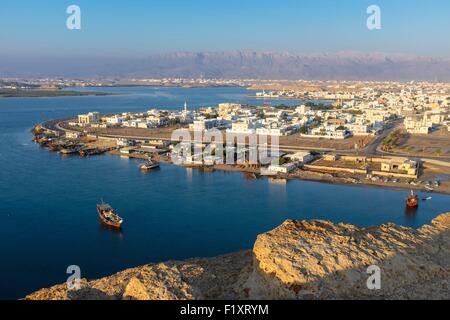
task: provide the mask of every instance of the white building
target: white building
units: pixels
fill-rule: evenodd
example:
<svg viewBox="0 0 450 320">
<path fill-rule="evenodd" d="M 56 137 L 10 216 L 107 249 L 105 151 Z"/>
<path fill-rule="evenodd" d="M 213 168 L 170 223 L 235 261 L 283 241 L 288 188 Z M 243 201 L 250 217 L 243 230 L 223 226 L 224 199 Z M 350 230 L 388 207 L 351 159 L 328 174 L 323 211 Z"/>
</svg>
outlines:
<svg viewBox="0 0 450 320">
<path fill-rule="evenodd" d="M 300 162 L 304 164 L 306 164 L 311 162 L 314 160 L 314 156 L 309 152 L 306 152 L 302 151 L 293 154 L 289 154 L 285 157 L 291 158 L 289 159 Z"/>
<path fill-rule="evenodd" d="M 189 129 L 193 131 L 201 131 L 201 132 L 209 130 L 214 128 L 218 126 L 218 121 L 215 119 L 205 119 L 203 120 L 195 120 L 191 125 L 190 123 Z"/>
<path fill-rule="evenodd" d="M 71 131 L 67 131 L 65 134 L 66 138 L 71 139 L 76 139 L 80 138 L 83 134 L 80 132 Z"/>
<path fill-rule="evenodd" d="M 408 133 L 413 134 L 430 134 L 433 128 L 433 124 L 427 121 L 426 122 L 426 118 L 419 119 L 411 117 L 407 117 L 404 121 L 404 126 Z"/>
<path fill-rule="evenodd" d="M 238 122 L 232 123 L 232 127 L 231 129 L 227 129 L 227 133 L 240 134 L 245 134 L 249 135 L 254 134 L 256 133 L 255 124 L 252 122 L 248 121 L 244 121 L 242 122 Z"/>
<path fill-rule="evenodd" d="M 107 117 L 103 118 L 104 121 L 109 124 L 114 125 L 120 125 L 122 123 L 123 119 L 123 118 L 118 115 L 113 115 L 115 116 Z"/>
<path fill-rule="evenodd" d="M 322 127 L 318 127 L 311 130 L 310 134 L 302 135 L 303 136 L 316 138 L 337 139 L 345 139 L 351 136 L 351 133 L 347 130 L 339 130 L 338 131 L 337 126 L 320 126 Z"/>
<path fill-rule="evenodd" d="M 86 124 L 91 124 L 100 122 L 100 116 L 99 112 L 89 112 L 91 113 L 80 115 L 78 115 L 78 123 L 81 124 L 85 125 Z"/>
<path fill-rule="evenodd" d="M 292 172 L 296 169 L 298 168 L 298 163 L 294 162 L 292 163 L 286 163 L 281 165 L 275 164 L 269 166 L 268 169 L 270 172 L 274 173 L 278 173 L 287 174 Z"/>
<path fill-rule="evenodd" d="M 306 105 L 302 105 L 296 108 L 296 112 L 301 115 L 303 115 L 310 111 L 311 111 L 311 107 L 305 106 Z"/>
<path fill-rule="evenodd" d="M 345 127 L 346 127 L 351 131 L 353 135 L 368 135 L 370 132 L 370 128 L 368 125 L 362 124 L 358 124 L 352 123 L 354 124 L 346 124 Z"/>
</svg>

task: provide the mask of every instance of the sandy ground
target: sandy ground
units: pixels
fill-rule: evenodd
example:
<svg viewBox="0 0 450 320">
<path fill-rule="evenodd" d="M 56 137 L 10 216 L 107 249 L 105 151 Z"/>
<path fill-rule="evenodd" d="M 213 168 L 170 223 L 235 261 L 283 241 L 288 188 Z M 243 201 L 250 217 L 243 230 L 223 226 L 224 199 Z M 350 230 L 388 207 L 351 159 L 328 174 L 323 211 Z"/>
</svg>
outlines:
<svg viewBox="0 0 450 320">
<path fill-rule="evenodd" d="M 107 149 L 111 148 L 116 147 L 116 142 L 112 140 L 98 139 L 94 139 L 86 137 L 83 137 L 79 139 L 81 143 L 82 143 L 88 147 L 91 148 Z"/>
<path fill-rule="evenodd" d="M 174 130 L 181 128 L 181 126 L 173 126 L 175 127 L 161 128 L 152 129 L 130 128 L 88 128 L 87 130 L 89 134 L 106 135 L 112 135 L 132 137 L 145 137 L 151 139 L 170 139 Z M 74 127 L 70 127 L 70 129 L 75 130 L 80 130 L 81 128 Z"/>
<path fill-rule="evenodd" d="M 280 137 L 279 142 L 280 142 L 280 146 L 290 148 L 288 147 L 322 150 L 320 149 L 331 150 L 353 150 L 357 143 L 361 149 L 371 141 L 374 138 L 370 136 L 363 136 L 353 137 L 342 140 L 335 140 L 323 139 L 307 138 L 301 137 L 300 134 L 296 134 L 286 137 Z M 89 128 L 88 130 L 89 134 L 135 137 L 142 137 L 152 139 L 163 139 L 170 140 L 174 130 L 182 128 L 181 126 L 173 126 L 173 127 L 150 129 L 132 128 Z M 80 128 L 74 127 L 69 128 L 73 130 L 80 130 Z"/>
<path fill-rule="evenodd" d="M 432 133 L 427 135 L 423 134 L 416 134 L 412 135 L 410 134 L 407 138 L 400 142 L 398 147 L 394 149 L 394 152 L 399 153 L 405 154 L 425 157 L 429 156 L 438 157 L 446 157 L 450 158 L 450 133 L 447 128 L 448 127 L 444 127 Z"/>
<path fill-rule="evenodd" d="M 363 148 L 375 138 L 371 136 L 356 136 L 341 140 L 337 140 L 308 138 L 303 137 L 299 134 L 289 135 L 291 136 L 280 137 L 280 146 L 290 146 L 310 148 L 337 150 L 355 150 L 355 144 L 357 144 L 359 148 Z"/>
<path fill-rule="evenodd" d="M 312 164 L 314 165 L 326 167 L 346 168 L 353 169 L 358 169 L 363 170 L 367 168 L 371 169 L 372 170 L 381 170 L 381 163 L 371 162 L 361 163 L 357 163 L 354 161 L 347 161 L 339 159 L 340 160 L 333 161 L 329 161 L 322 159 L 321 159 L 314 161 Z"/>
<path fill-rule="evenodd" d="M 412 185 L 408 183 L 410 179 L 400 179 L 400 181 L 396 183 L 392 182 L 393 181 L 386 182 L 382 179 L 373 182 L 365 177 L 366 176 L 347 173 L 334 173 L 316 172 L 299 170 L 287 176 L 287 178 L 292 178 L 330 183 L 357 185 L 372 186 L 393 189 L 427 191 L 424 183 L 417 185 Z M 450 194 L 450 167 L 431 166 L 433 167 L 425 167 L 422 174 L 417 181 L 425 182 L 434 180 L 438 177 L 448 176 L 446 180 L 441 181 L 439 187 L 434 187 L 434 192 L 446 194 Z"/>
</svg>

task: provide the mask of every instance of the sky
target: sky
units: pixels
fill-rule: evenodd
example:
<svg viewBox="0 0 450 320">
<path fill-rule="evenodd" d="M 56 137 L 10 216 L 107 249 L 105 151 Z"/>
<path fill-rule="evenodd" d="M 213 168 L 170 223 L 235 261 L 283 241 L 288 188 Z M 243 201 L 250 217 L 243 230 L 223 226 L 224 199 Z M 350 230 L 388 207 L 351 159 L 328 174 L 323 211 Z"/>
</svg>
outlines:
<svg viewBox="0 0 450 320">
<path fill-rule="evenodd" d="M 285 51 L 297 53 L 311 53 L 347 51 L 403 53 L 450 58 L 450 0 L 310 0 L 152 0 L 0 0 L 0 55 L 20 59 L 32 57 L 62 57 L 66 56 L 127 58 L 142 57 L 155 53 L 179 51 L 225 51 L 232 50 Z M 81 30 L 67 30 L 67 7 L 74 4 L 81 8 Z M 367 7 L 374 4 L 381 8 L 381 30 L 367 30 Z"/>
</svg>

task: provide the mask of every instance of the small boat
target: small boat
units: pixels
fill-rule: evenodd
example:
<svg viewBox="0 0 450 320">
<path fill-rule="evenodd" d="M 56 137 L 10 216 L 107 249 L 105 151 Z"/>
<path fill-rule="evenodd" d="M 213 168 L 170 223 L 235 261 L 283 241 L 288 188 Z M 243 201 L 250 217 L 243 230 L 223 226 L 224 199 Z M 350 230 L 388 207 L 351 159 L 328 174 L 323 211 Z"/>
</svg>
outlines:
<svg viewBox="0 0 450 320">
<path fill-rule="evenodd" d="M 61 149 L 59 152 L 64 155 L 68 155 L 77 153 L 80 151 L 76 148 L 63 148 L 65 149 Z"/>
<path fill-rule="evenodd" d="M 79 155 L 82 157 L 86 157 L 90 155 L 90 150 L 88 149 L 83 149 L 79 151 Z"/>
<path fill-rule="evenodd" d="M 149 160 L 143 164 L 142 164 L 138 167 L 143 171 L 148 171 L 159 167 L 160 165 L 159 163 L 151 160 Z"/>
<path fill-rule="evenodd" d="M 430 196 L 426 197 L 422 199 L 424 201 L 428 201 L 433 199 L 431 198 L 433 197 Z"/>
<path fill-rule="evenodd" d="M 407 206 L 411 208 L 417 208 L 419 204 L 419 200 L 418 195 L 414 194 L 414 193 L 412 190 L 411 193 L 408 197 L 406 203 Z"/>
<path fill-rule="evenodd" d="M 56 152 L 61 150 L 62 148 L 62 146 L 60 144 L 56 143 L 51 143 L 46 146 L 52 151 L 55 151 Z"/>
<path fill-rule="evenodd" d="M 109 226 L 116 228 L 121 228 L 122 222 L 123 224 L 123 219 L 119 216 L 117 215 L 115 211 L 109 204 L 103 203 L 103 200 L 101 204 L 97 204 L 97 211 L 99 215 L 101 222 Z"/>
</svg>

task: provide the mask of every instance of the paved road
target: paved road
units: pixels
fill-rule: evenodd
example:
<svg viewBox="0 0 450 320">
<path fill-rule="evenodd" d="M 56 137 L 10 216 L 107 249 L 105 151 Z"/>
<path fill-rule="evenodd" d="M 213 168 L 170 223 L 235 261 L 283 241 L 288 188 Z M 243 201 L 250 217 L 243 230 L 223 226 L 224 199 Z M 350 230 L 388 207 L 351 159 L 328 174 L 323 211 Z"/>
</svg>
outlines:
<svg viewBox="0 0 450 320">
<path fill-rule="evenodd" d="M 381 154 L 378 150 L 379 145 L 381 144 L 384 139 L 400 125 L 401 121 L 402 120 L 397 120 L 392 123 L 365 148 L 362 152 L 365 156 L 374 156 L 381 155 Z"/>
</svg>

